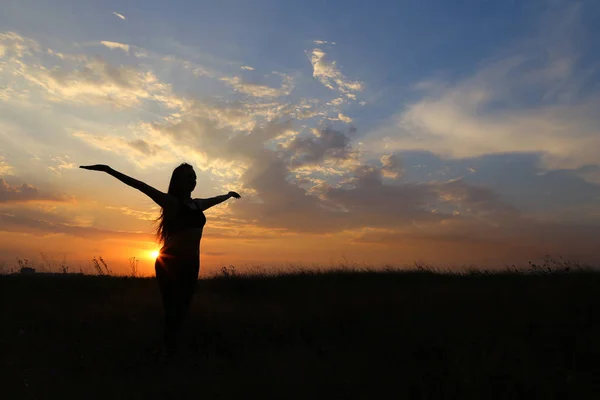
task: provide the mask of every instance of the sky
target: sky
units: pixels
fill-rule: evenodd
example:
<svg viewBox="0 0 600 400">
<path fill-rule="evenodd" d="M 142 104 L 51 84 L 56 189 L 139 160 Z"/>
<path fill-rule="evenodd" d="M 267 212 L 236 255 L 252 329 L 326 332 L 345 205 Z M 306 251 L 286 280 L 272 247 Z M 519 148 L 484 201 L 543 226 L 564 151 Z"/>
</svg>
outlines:
<svg viewBox="0 0 600 400">
<path fill-rule="evenodd" d="M 89 271 L 92 257 L 102 256 L 116 273 L 128 273 L 130 256 L 138 258 L 141 274 L 153 275 L 153 252 L 159 248 L 153 234 L 160 209 L 150 198 L 103 173 L 78 169 L 79 165 L 102 163 L 165 192 L 173 169 L 182 162 L 193 164 L 199 180 L 192 197 L 205 198 L 235 190 L 243 196 L 206 210 L 207 221 L 201 245 L 201 275 L 232 264 L 238 269 L 357 265 L 371 267 L 410 265 L 418 261 L 449 269 L 471 266 L 498 268 L 537 260 L 545 254 L 593 264 L 600 261 L 597 246 L 600 229 L 600 44 L 600 4 L 596 1 L 537 0 L 509 1 L 463 0 L 377 1 L 173 1 L 169 2 L 4 0 L 0 17 L 0 264 L 10 269 L 19 257 L 53 270 L 64 260 L 75 270 Z"/>
</svg>

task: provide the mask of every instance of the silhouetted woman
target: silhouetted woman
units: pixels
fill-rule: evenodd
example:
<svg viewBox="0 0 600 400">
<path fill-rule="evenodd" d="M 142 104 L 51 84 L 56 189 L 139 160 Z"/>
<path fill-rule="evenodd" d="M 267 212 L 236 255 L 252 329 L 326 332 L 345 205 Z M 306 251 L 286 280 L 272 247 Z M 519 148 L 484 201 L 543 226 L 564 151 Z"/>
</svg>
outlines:
<svg viewBox="0 0 600 400">
<path fill-rule="evenodd" d="M 162 208 L 158 219 L 159 223 L 156 234 L 163 246 L 155 263 L 155 270 L 162 297 L 165 315 L 164 339 L 167 350 L 173 350 L 177 334 L 186 315 L 196 287 L 200 264 L 200 241 L 206 220 L 203 211 L 232 197 L 240 199 L 240 195 L 232 191 L 227 194 L 205 199 L 191 199 L 191 193 L 196 185 L 196 175 L 192 166 L 183 162 L 172 173 L 167 193 L 162 192 L 140 181 L 123 174 L 105 165 L 92 165 L 79 167 L 85 169 L 105 172 L 126 184 L 143 192 Z"/>
</svg>

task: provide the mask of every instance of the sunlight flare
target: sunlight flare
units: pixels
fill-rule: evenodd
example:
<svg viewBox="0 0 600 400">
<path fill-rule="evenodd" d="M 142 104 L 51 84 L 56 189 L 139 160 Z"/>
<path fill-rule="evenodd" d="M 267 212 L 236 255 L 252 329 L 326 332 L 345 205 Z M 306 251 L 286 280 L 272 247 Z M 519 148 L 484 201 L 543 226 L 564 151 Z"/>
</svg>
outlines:
<svg viewBox="0 0 600 400">
<path fill-rule="evenodd" d="M 153 251 L 149 251 L 148 254 L 151 259 L 155 259 L 158 258 L 159 254 L 159 250 L 151 250 Z"/>
</svg>

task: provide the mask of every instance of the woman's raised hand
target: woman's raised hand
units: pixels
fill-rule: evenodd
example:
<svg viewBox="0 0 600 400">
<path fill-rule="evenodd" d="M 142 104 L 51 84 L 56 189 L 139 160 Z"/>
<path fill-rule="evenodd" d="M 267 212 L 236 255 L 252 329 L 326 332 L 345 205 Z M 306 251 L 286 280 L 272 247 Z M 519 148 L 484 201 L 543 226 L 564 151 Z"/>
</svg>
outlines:
<svg viewBox="0 0 600 400">
<path fill-rule="evenodd" d="M 231 191 L 228 194 L 228 195 L 237 199 L 239 199 L 241 197 L 237 192 Z"/>
<path fill-rule="evenodd" d="M 111 169 L 108 165 L 100 164 L 96 164 L 94 165 L 80 166 L 80 168 L 81 168 L 89 170 L 107 172 L 111 170 Z"/>
</svg>

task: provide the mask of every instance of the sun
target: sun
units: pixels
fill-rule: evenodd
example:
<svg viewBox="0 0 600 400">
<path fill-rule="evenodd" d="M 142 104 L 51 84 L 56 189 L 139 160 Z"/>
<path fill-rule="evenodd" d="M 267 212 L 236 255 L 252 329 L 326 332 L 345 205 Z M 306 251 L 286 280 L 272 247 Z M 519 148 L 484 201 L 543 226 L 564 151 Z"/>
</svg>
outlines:
<svg viewBox="0 0 600 400">
<path fill-rule="evenodd" d="M 150 258 L 155 259 L 159 256 L 159 250 L 151 250 L 153 251 L 149 251 L 148 254 Z"/>
</svg>

